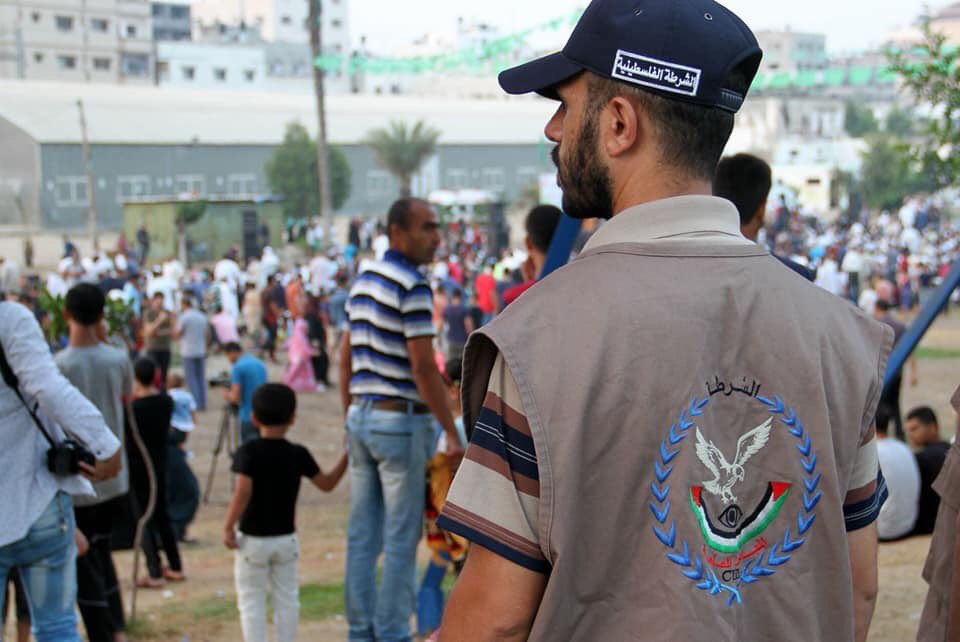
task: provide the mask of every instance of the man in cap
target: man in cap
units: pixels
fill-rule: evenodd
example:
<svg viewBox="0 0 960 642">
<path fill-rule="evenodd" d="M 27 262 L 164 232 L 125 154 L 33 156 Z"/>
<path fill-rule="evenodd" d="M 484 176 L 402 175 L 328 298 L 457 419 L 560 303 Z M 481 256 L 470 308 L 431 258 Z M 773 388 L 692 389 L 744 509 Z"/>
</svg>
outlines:
<svg viewBox="0 0 960 642">
<path fill-rule="evenodd" d="M 547 126 L 568 215 L 612 219 L 593 235 L 578 259 L 539 283 L 469 340 L 464 357 L 464 413 L 473 438 L 437 525 L 475 542 L 440 629 L 442 640 L 759 640 L 764 639 L 865 640 L 876 597 L 876 516 L 886 494 L 878 469 L 873 422 L 893 334 L 884 325 L 795 276 L 742 234 L 736 207 L 711 195 L 714 172 L 762 55 L 754 35 L 740 19 L 712 0 L 593 0 L 563 51 L 503 73 L 499 82 L 510 93 L 536 92 L 561 102 Z"/>
</svg>

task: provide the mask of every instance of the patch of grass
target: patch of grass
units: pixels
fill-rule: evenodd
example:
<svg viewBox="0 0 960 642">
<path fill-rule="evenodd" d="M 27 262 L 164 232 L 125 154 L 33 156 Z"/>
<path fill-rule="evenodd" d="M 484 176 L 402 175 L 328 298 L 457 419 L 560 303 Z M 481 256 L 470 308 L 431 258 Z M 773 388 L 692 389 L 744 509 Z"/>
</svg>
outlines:
<svg viewBox="0 0 960 642">
<path fill-rule="evenodd" d="M 162 618 L 155 619 L 141 615 L 134 619 L 128 619 L 125 624 L 127 637 L 132 640 L 142 640 L 169 639 L 173 636 L 176 636 L 179 632 L 176 626 L 166 618 Z"/>
<path fill-rule="evenodd" d="M 305 584 L 300 587 L 300 617 L 305 620 L 325 620 L 336 615 L 343 613 L 344 605 L 343 584 L 322 585 L 318 584 Z"/>
<path fill-rule="evenodd" d="M 192 614 L 195 618 L 204 620 L 213 619 L 232 619 L 238 617 L 238 612 L 235 600 L 231 597 L 214 597 L 201 600 L 195 603 L 191 609 Z"/>
<path fill-rule="evenodd" d="M 960 359 L 960 350 L 955 349 L 928 347 L 920 347 L 915 351 L 914 356 L 918 359 L 943 360 L 948 359 Z"/>
</svg>

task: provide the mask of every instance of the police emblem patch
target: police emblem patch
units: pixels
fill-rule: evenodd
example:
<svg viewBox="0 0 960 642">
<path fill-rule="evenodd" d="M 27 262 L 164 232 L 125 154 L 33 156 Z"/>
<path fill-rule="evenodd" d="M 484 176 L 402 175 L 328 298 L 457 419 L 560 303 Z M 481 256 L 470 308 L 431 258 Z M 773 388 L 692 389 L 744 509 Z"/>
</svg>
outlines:
<svg viewBox="0 0 960 642">
<path fill-rule="evenodd" d="M 775 394 L 772 399 L 759 394 L 759 385 L 748 386 L 733 389 L 747 395 L 769 415 L 763 423 L 741 435 L 732 461 L 716 446 L 696 422 L 711 402 L 711 397 L 695 398 L 683 410 L 662 441 L 655 461 L 649 506 L 656 522 L 652 528 L 654 536 L 667 549 L 665 555 L 699 589 L 714 595 L 726 595 L 728 607 L 743 603 L 744 588 L 776 573 L 806 542 L 816 518 L 815 510 L 822 496 L 819 487 L 821 476 L 817 471 L 817 456 L 810 436 L 793 408 Z M 799 483 L 783 480 L 768 480 L 760 502 L 745 511 L 737 502 L 736 488 L 749 474 L 749 461 L 761 451 L 771 439 L 794 439 L 798 457 L 793 479 Z M 707 474 L 700 485 L 673 489 L 671 480 L 676 460 L 683 450 L 692 429 L 696 436 L 693 448 L 687 448 Z M 674 511 L 684 505 L 688 505 L 694 516 L 702 543 L 690 539 L 690 534 L 678 533 Z M 795 487 L 802 493 L 801 506 L 794 520 L 777 518 Z M 768 531 L 775 522 L 784 524 L 783 529 L 772 536 Z M 711 511 L 707 496 L 712 496 L 712 505 L 721 504 L 722 510 Z M 719 391 L 708 386 L 711 396 Z M 684 502 L 672 503 L 682 495 Z"/>
</svg>

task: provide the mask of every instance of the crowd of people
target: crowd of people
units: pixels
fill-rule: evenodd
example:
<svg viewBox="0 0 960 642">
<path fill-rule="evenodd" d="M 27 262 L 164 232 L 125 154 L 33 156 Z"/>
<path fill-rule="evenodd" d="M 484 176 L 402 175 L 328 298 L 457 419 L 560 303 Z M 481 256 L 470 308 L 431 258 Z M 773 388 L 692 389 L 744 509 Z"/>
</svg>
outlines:
<svg viewBox="0 0 960 642">
<path fill-rule="evenodd" d="M 421 635 L 437 631 L 443 607 L 442 578 L 450 567 L 462 569 L 468 539 L 458 527 L 444 529 L 440 512 L 468 438 L 460 402 L 461 359 L 467 339 L 536 284 L 561 215 L 559 208 L 541 204 L 527 213 L 524 248 L 489 254 L 481 227 L 463 222 L 441 228 L 428 204 L 411 199 L 399 201 L 370 237 L 358 238 L 362 225 L 351 224 L 345 245 L 320 248 L 307 259 L 283 259 L 269 246 L 242 266 L 233 250 L 212 266 L 187 268 L 171 257 L 144 271 L 150 248 L 85 257 L 68 241 L 63 259 L 42 285 L 50 295 L 63 297 L 66 333 L 44 335 L 61 372 L 98 410 L 127 455 L 119 476 L 97 482 L 95 499 L 74 498 L 78 543 L 77 600 L 90 640 L 121 640 L 125 622 L 110 548 L 116 519 L 143 514 L 151 483 L 166 490 L 152 507 L 143 542 L 147 572 L 139 586 L 156 589 L 185 578 L 179 546 L 198 507 L 199 487 L 188 464 L 186 442 L 197 414 L 209 408 L 206 359 L 220 351 L 232 366 L 223 383 L 223 401 L 237 417 L 240 447 L 233 466 L 238 482 L 225 525 L 224 543 L 230 548 L 247 547 L 237 556 L 237 590 L 245 639 L 262 640 L 267 587 L 273 592 L 279 639 L 290 639 L 296 628 L 296 540 L 293 514 L 301 476 L 330 491 L 348 470 L 345 452 L 329 473 L 322 472 L 307 450 L 283 438 L 294 419 L 297 393 L 328 390 L 333 362 L 347 419 L 352 501 L 345 592 L 351 629 L 360 640 L 403 634 L 408 616 L 416 610 Z M 909 200 L 895 223 L 888 213 L 865 215 L 863 219 L 823 225 L 788 207 L 785 199 L 768 206 L 769 171 L 759 159 L 742 155 L 721 162 L 716 188 L 740 209 L 742 235 L 768 245 L 775 256 L 827 291 L 861 306 L 902 335 L 904 326 L 897 316 L 923 303 L 949 269 L 957 253 L 957 233 L 928 196 Z M 881 540 L 931 532 L 939 504 L 932 487 L 948 448 L 929 407 L 911 410 L 902 429 L 898 380 L 892 396 L 888 388 L 877 419 L 878 451 L 891 496 L 877 518 Z M 49 332 L 55 311 L 43 307 L 37 278 L 19 274 L 15 263 L 4 261 L 6 296 L 25 305 Z M 417 594 L 405 579 L 412 575 L 424 517 L 433 557 Z M 433 435 L 411 449 L 424 455 L 398 463 L 390 453 L 400 435 Z M 103 322 L 107 300 L 123 302 L 128 315 L 108 338 Z M 750 167 L 761 173 L 750 180 L 767 188 L 749 197 L 723 176 L 750 176 Z M 268 363 L 277 364 L 280 347 L 287 348 L 281 383 L 269 383 Z M 12 575 L 21 618 L 28 621 L 20 577 Z M 377 589 L 373 568 L 382 553 L 385 569 Z M 380 523 L 390 537 L 370 539 Z M 132 443 L 132 424 L 145 450 Z M 902 442 L 907 434 L 917 454 Z M 377 488 L 391 488 L 381 500 Z"/>
</svg>

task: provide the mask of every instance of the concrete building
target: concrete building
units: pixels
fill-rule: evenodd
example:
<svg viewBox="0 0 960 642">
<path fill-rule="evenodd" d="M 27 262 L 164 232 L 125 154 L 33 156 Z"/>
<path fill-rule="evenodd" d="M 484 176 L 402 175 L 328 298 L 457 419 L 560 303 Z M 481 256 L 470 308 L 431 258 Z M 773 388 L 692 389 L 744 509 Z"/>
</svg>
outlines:
<svg viewBox="0 0 960 642">
<path fill-rule="evenodd" d="M 154 41 L 179 41 L 190 40 L 192 36 L 192 26 L 190 4 L 177 4 L 165 2 L 153 2 L 151 6 L 152 11 L 153 33 Z"/>
<path fill-rule="evenodd" d="M 153 72 L 151 6 L 149 0 L 42 0 L 1 0 L 0 5 L 0 78 L 35 80 L 118 83 L 123 84 L 149 84 L 153 82 Z"/>
<path fill-rule="evenodd" d="M 80 97 L 86 107 L 99 222 L 104 229 L 120 228 L 122 202 L 133 199 L 158 200 L 185 193 L 219 197 L 269 193 L 264 166 L 283 137 L 286 125 L 297 120 L 315 134 L 315 109 L 312 95 L 277 92 L 192 91 L 168 87 L 121 87 L 32 83 L 28 92 L 21 81 L 0 81 L 0 204 L 0 225 L 25 225 L 50 229 L 82 229 L 86 223 L 87 198 L 75 102 Z M 436 152 L 413 182 L 419 196 L 439 188 L 484 188 L 499 192 L 510 203 L 537 181 L 538 174 L 552 171 L 548 145 L 541 134 L 555 106 L 546 100 L 508 100 L 486 101 L 412 97 L 340 95 L 327 97 L 329 141 L 342 147 L 352 168 L 352 194 L 341 210 L 345 214 L 382 216 L 400 190 L 396 180 L 379 166 L 363 141 L 369 131 L 399 117 L 410 123 L 420 119 L 443 132 Z"/>
<path fill-rule="evenodd" d="M 203 25 L 220 23 L 227 24 L 244 24 L 258 29 L 266 41 L 309 44 L 308 17 L 309 4 L 304 0 L 195 0 L 193 7 L 193 18 Z M 326 49 L 333 54 L 348 54 L 350 49 L 348 0 L 328 0 L 323 3 L 323 39 Z"/>
<path fill-rule="evenodd" d="M 180 42 L 157 42 L 157 82 L 162 86 L 201 89 L 263 89 L 266 76 L 266 57 L 263 43 L 246 44 L 240 43 L 227 44 L 202 42 L 182 41 Z"/>
<path fill-rule="evenodd" d="M 826 37 L 822 34 L 796 32 L 789 29 L 782 31 L 757 31 L 755 34 L 764 53 L 761 69 L 764 72 L 775 72 L 782 71 L 791 72 L 821 69 L 827 66 L 828 59 L 826 51 Z"/>
</svg>

